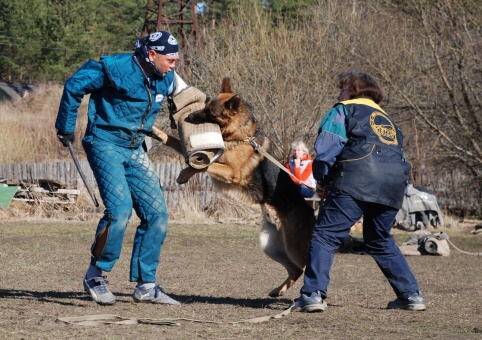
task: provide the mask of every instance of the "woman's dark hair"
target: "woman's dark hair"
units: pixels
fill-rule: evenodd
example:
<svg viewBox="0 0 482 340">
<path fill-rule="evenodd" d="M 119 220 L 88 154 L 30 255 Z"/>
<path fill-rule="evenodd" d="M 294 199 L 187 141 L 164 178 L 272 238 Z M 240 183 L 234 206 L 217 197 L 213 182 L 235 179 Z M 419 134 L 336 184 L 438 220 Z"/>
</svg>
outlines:
<svg viewBox="0 0 482 340">
<path fill-rule="evenodd" d="M 350 99 L 362 96 L 367 96 L 373 99 L 377 104 L 381 102 L 383 98 L 383 93 L 380 87 L 374 78 L 369 74 L 354 70 L 349 70 L 351 71 L 344 72 L 339 75 L 339 88 L 342 90 L 348 90 L 350 94 Z"/>
</svg>

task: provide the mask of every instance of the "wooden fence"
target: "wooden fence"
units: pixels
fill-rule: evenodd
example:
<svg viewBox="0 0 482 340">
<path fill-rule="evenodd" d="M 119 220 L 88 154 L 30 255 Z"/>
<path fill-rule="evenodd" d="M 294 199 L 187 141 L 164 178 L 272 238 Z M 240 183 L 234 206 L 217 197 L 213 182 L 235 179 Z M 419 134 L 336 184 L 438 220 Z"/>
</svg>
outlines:
<svg viewBox="0 0 482 340">
<path fill-rule="evenodd" d="M 10 164 L 0 164 L 0 180 L 2 178 L 8 182 L 14 182 L 24 184 L 33 184 L 43 181 L 54 181 L 62 184 L 69 189 L 82 189 L 85 187 L 81 178 L 73 162 L 52 162 L 50 163 Z M 203 208 L 216 199 L 217 195 L 209 176 L 201 173 L 196 175 L 183 185 L 176 184 L 176 179 L 181 170 L 185 165 L 179 161 L 174 162 L 162 163 L 154 164 L 162 186 L 167 204 L 170 209 L 177 209 L 181 203 L 186 193 L 196 195 L 199 206 Z M 95 190 L 97 189 L 97 184 L 87 161 L 80 161 L 80 165 L 89 185 Z"/>
</svg>

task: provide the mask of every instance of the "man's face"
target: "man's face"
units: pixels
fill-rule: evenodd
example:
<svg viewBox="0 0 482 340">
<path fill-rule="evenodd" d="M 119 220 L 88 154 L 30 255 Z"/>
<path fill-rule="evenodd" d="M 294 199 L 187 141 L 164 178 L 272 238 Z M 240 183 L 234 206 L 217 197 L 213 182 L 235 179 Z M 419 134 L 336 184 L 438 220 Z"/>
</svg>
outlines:
<svg viewBox="0 0 482 340">
<path fill-rule="evenodd" d="M 149 50 L 148 53 L 150 61 L 151 61 L 162 74 L 164 76 L 176 67 L 176 63 L 179 59 L 179 56 L 168 56 L 161 54 L 158 53 L 153 50 Z"/>
</svg>

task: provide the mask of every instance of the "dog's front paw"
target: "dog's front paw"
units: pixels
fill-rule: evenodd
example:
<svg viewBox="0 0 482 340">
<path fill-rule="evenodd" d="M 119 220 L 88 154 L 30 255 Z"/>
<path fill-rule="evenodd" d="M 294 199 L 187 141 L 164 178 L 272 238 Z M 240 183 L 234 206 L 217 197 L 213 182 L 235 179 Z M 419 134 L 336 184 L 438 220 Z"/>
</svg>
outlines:
<svg viewBox="0 0 482 340">
<path fill-rule="evenodd" d="M 276 288 L 270 291 L 269 294 L 270 297 L 279 297 L 283 295 L 286 290 L 287 289 L 281 290 L 283 289 L 279 289 L 282 287 L 277 287 L 279 288 Z"/>
</svg>

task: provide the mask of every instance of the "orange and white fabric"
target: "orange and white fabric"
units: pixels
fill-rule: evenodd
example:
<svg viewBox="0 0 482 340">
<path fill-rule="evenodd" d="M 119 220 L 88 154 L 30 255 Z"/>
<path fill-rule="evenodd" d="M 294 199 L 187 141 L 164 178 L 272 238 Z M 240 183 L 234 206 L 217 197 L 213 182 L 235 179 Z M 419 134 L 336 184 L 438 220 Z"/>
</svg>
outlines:
<svg viewBox="0 0 482 340">
<path fill-rule="evenodd" d="M 291 176 L 292 180 L 298 185 L 302 185 L 301 181 L 305 182 L 312 188 L 316 188 L 316 181 L 313 176 L 312 171 L 312 160 L 309 154 L 305 154 L 300 161 L 300 166 L 296 168 L 293 157 L 290 157 L 286 163 L 286 167 L 295 177 Z"/>
</svg>

